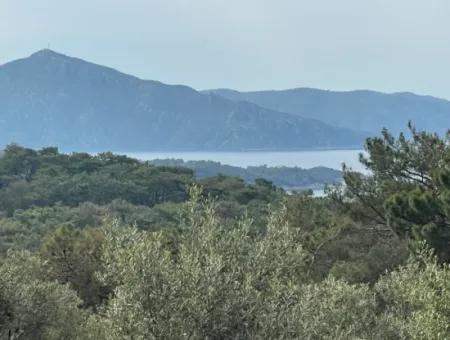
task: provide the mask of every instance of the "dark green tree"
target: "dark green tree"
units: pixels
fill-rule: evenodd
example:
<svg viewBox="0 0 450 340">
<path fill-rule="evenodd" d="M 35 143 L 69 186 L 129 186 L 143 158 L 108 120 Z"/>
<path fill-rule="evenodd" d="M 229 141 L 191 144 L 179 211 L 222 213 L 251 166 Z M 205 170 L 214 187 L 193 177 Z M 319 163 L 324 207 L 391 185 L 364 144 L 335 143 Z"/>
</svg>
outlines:
<svg viewBox="0 0 450 340">
<path fill-rule="evenodd" d="M 450 217 L 449 213 L 450 205 L 450 132 L 442 137 L 435 134 L 420 132 L 410 125 L 410 139 L 402 134 L 396 139 L 387 130 L 383 130 L 381 137 L 369 138 L 365 146 L 367 155 L 361 154 L 360 159 L 370 174 L 361 174 L 348 169 L 344 169 L 345 191 L 343 195 L 335 195 L 349 214 L 353 217 L 365 222 L 374 232 L 390 234 L 394 234 L 412 240 L 411 245 L 415 246 L 418 241 L 427 241 L 442 261 L 450 261 Z"/>
<path fill-rule="evenodd" d="M 107 297 L 111 289 L 101 284 L 96 277 L 95 273 L 102 267 L 100 261 L 103 239 L 103 234 L 97 229 L 86 229 L 80 230 L 65 228 L 60 228 L 49 236 L 43 245 L 41 251 L 41 256 L 48 266 L 50 279 L 55 279 L 62 284 L 69 284 L 72 289 L 77 292 L 78 296 L 83 300 L 83 307 L 88 307 L 96 309 Z"/>
</svg>

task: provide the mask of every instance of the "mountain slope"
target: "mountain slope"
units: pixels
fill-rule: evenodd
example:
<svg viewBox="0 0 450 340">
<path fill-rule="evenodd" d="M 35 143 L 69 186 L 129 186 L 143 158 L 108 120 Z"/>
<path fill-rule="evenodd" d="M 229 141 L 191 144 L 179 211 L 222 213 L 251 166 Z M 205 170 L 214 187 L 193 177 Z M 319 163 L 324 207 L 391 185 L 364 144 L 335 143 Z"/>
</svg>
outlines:
<svg viewBox="0 0 450 340">
<path fill-rule="evenodd" d="M 142 80 L 111 69 L 43 49 L 29 57 L 0 66 L 0 146 L 14 142 L 34 147 L 57 145 L 64 149 L 117 150 L 227 150 L 250 149 L 283 149 L 349 147 L 360 145 L 363 139 L 361 134 L 345 129 L 333 127 L 319 121 L 263 108 L 251 103 L 232 101 L 212 93 L 202 94 L 187 86 L 167 85 L 154 81 Z"/>
<path fill-rule="evenodd" d="M 407 124 L 410 120 L 418 129 L 443 133 L 450 127 L 450 101 L 427 96 L 421 96 L 410 93 L 400 93 L 388 94 L 366 90 L 343 92 L 328 91 L 306 88 L 299 88 L 290 90 L 272 91 L 240 92 L 226 89 L 210 90 L 204 93 L 214 93 L 235 101 L 248 101 L 269 109 L 296 114 L 306 117 L 318 119 L 333 125 L 361 131 L 367 131 L 373 134 L 378 134 L 382 128 L 386 127 L 396 134 L 407 129 Z"/>
</svg>

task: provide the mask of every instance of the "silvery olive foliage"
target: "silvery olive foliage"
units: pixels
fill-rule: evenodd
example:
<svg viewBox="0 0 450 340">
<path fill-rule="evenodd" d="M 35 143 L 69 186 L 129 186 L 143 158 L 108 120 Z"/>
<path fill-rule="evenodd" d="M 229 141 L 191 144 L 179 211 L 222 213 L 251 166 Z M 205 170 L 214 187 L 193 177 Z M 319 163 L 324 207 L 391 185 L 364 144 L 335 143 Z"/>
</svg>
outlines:
<svg viewBox="0 0 450 340">
<path fill-rule="evenodd" d="M 422 252 L 419 257 L 391 274 L 387 274 L 373 286 L 366 284 L 351 284 L 330 277 L 320 282 L 313 282 L 307 273 L 312 254 L 302 246 L 301 230 L 288 226 L 285 208 L 273 211 L 269 216 L 265 233 L 253 234 L 250 220 L 236 220 L 235 225 L 223 227 L 215 217 L 213 201 L 202 199 L 200 188 L 192 187 L 190 201 L 186 203 L 183 221 L 178 230 L 146 233 L 133 228 L 124 230 L 114 225 L 105 229 L 107 239 L 104 254 L 105 269 L 101 275 L 105 283 L 116 287 L 113 296 L 102 312 L 92 317 L 89 322 L 94 338 L 113 339 L 363 339 L 447 339 L 450 320 L 448 310 L 448 268 L 439 265 L 430 254 Z"/>
<path fill-rule="evenodd" d="M 232 223 L 223 224 L 216 216 L 216 203 L 203 195 L 199 187 L 190 188 L 190 200 L 185 203 L 176 228 L 164 228 L 155 233 L 108 222 L 102 229 L 101 257 L 96 277 L 99 283 L 110 288 L 111 293 L 97 309 L 86 308 L 69 284 L 63 284 L 48 273 L 55 265 L 27 252 L 11 252 L 0 262 L 0 339 L 86 339 L 90 340 L 213 339 L 368 339 L 372 340 L 397 339 L 450 339 L 450 268 L 437 260 L 432 251 L 423 245 L 405 265 L 385 274 L 373 284 L 353 284 L 330 276 L 320 281 L 309 274 L 314 255 L 304 243 L 303 229 L 290 226 L 287 210 L 282 206 L 271 210 L 264 231 L 256 232 L 250 219 L 237 219 Z"/>
<path fill-rule="evenodd" d="M 83 327 L 86 323 L 88 314 L 78 308 L 81 302 L 74 292 L 70 290 L 68 286 L 47 281 L 48 273 L 43 262 L 37 257 L 27 252 L 10 252 L 7 258 L 2 261 L 0 267 L 0 339 L 47 340 L 55 340 L 84 339 Z"/>
</svg>

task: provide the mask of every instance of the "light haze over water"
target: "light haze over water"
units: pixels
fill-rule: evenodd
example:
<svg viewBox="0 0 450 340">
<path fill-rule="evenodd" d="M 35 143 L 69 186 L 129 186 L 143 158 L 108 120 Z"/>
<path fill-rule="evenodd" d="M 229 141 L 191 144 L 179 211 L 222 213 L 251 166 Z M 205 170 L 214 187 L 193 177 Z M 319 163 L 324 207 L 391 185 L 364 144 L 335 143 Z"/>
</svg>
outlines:
<svg viewBox="0 0 450 340">
<path fill-rule="evenodd" d="M 300 167 L 306 169 L 319 166 L 323 166 L 339 170 L 341 170 L 343 162 L 354 170 L 365 172 L 364 168 L 359 162 L 359 154 L 364 150 L 327 150 L 323 151 L 276 151 L 272 152 L 268 151 L 254 152 L 130 152 L 126 153 L 128 156 L 142 160 L 165 159 L 183 159 L 184 161 L 199 160 L 209 160 L 219 162 L 223 164 L 241 167 L 266 165 L 272 167 L 282 166 L 293 167 Z"/>
</svg>

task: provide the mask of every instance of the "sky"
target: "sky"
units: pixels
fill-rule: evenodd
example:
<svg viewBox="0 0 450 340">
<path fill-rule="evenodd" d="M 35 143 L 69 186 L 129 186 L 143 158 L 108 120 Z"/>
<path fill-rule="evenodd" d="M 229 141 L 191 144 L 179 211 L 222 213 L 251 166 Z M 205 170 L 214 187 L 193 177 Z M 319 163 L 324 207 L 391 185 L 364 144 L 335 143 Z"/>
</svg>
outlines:
<svg viewBox="0 0 450 340">
<path fill-rule="evenodd" d="M 48 46 L 56 51 L 115 68 L 126 73 L 171 84 L 187 84 L 197 89 L 230 88 L 241 90 L 280 89 L 299 87 L 310 87 L 335 90 L 370 89 L 386 92 L 399 92 L 408 91 L 450 99 L 450 0 L 188 0 L 0 0 L 0 64 L 29 55 Z"/>
</svg>

